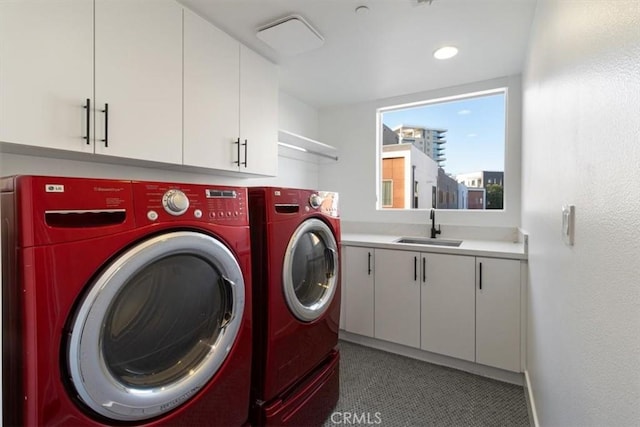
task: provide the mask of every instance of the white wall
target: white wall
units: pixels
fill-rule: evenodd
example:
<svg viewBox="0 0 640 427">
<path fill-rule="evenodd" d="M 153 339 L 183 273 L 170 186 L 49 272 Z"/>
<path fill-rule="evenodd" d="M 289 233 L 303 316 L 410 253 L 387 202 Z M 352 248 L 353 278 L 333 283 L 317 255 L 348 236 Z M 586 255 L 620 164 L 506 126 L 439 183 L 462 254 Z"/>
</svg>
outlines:
<svg viewBox="0 0 640 427">
<path fill-rule="evenodd" d="M 268 185 L 307 188 L 318 188 L 318 165 L 306 157 L 292 155 L 285 149 L 280 149 L 278 161 L 278 176 L 273 178 L 243 178 L 218 175 L 214 172 L 208 173 L 196 173 L 167 169 L 160 167 L 143 167 L 72 160 L 65 160 L 43 157 L 0 153 L 0 176 L 19 174 L 31 174 L 107 178 L 148 180 L 245 186 Z M 279 98 L 279 127 L 310 137 L 316 137 L 318 130 L 318 110 L 282 92 Z"/>
<path fill-rule="evenodd" d="M 523 82 L 523 190 L 522 225 L 529 232 L 528 373 L 539 420 L 541 426 L 640 426 L 640 9 L 640 2 L 633 0 L 539 0 Z M 575 246 L 567 247 L 560 238 L 562 204 L 574 204 L 576 208 Z"/>
<path fill-rule="evenodd" d="M 444 224 L 516 227 L 520 225 L 521 214 L 520 205 L 520 191 L 521 183 L 520 174 L 521 160 L 520 156 L 521 120 L 521 91 L 519 75 L 486 81 L 352 105 L 336 107 L 320 111 L 320 136 L 322 141 L 339 148 L 339 161 L 325 167 L 319 176 L 320 186 L 340 192 L 341 218 L 346 221 L 422 224 L 427 222 L 428 216 L 424 210 L 411 210 L 393 211 L 376 209 L 376 192 L 377 140 L 376 110 L 380 108 L 437 98 L 475 92 L 505 86 L 509 87 L 508 97 L 507 146 L 505 156 L 505 184 L 506 206 L 504 211 L 483 212 L 471 211 L 442 210 L 438 212 L 437 221 Z"/>
</svg>

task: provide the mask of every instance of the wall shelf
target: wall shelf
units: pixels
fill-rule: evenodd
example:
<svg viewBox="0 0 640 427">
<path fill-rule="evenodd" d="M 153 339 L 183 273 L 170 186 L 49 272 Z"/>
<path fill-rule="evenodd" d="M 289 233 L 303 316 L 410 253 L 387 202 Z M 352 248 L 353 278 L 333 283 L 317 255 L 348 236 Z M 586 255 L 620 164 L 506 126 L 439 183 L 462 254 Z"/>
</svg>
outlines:
<svg viewBox="0 0 640 427">
<path fill-rule="evenodd" d="M 278 145 L 284 147 L 337 161 L 338 159 L 338 152 L 336 148 L 318 141 L 284 130 L 278 130 Z"/>
</svg>

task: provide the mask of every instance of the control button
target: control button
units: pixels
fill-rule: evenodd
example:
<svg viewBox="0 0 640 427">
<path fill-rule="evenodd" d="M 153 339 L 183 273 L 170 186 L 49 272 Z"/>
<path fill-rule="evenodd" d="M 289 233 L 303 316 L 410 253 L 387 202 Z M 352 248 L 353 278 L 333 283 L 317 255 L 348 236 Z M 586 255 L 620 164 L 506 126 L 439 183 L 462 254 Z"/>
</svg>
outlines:
<svg viewBox="0 0 640 427">
<path fill-rule="evenodd" d="M 236 210 L 234 213 L 234 217 L 235 215 L 237 217 L 239 214 Z"/>
<path fill-rule="evenodd" d="M 210 218 L 214 218 L 216 217 L 216 213 L 214 212 L 210 212 L 209 215 Z"/>
<path fill-rule="evenodd" d="M 158 213 L 152 210 L 149 210 L 147 214 L 147 218 L 151 221 L 156 221 L 158 218 Z"/>
<path fill-rule="evenodd" d="M 186 195 L 181 191 L 177 189 L 173 189 L 166 192 L 163 197 L 162 202 L 164 207 L 166 211 L 172 215 L 177 216 L 181 215 L 186 212 L 189 206 L 189 201 Z"/>
<path fill-rule="evenodd" d="M 315 209 L 319 208 L 322 202 L 322 198 L 318 195 L 316 194 L 312 194 L 309 199 L 309 203 L 311 207 Z"/>
<path fill-rule="evenodd" d="M 200 209 L 196 209 L 194 212 L 194 213 L 195 218 L 199 218 L 198 219 L 202 217 L 202 211 Z"/>
<path fill-rule="evenodd" d="M 228 218 L 229 217 L 233 216 L 232 215 L 232 214 L 229 210 L 227 213 Z"/>
</svg>

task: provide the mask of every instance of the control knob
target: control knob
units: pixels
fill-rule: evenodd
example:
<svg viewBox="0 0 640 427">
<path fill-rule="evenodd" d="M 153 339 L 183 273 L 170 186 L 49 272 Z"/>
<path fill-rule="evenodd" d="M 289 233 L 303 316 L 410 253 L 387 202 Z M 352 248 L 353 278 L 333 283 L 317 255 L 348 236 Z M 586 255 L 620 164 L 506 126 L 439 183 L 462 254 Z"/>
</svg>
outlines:
<svg viewBox="0 0 640 427">
<path fill-rule="evenodd" d="M 319 195 L 315 194 L 312 194 L 309 199 L 309 203 L 311 207 L 315 209 L 319 208 L 322 203 L 322 199 Z"/>
<path fill-rule="evenodd" d="M 164 209 L 170 214 L 176 216 L 181 215 L 186 212 L 189 206 L 189 201 L 186 195 L 181 190 L 173 189 L 166 192 L 163 197 L 162 201 Z"/>
</svg>

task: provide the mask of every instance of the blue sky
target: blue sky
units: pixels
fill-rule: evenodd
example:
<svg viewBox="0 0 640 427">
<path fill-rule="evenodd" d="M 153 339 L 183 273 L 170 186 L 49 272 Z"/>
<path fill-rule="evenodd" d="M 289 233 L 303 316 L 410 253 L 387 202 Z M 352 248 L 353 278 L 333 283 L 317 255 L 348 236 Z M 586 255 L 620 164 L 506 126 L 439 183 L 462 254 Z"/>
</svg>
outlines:
<svg viewBox="0 0 640 427">
<path fill-rule="evenodd" d="M 429 128 L 441 128 L 448 129 L 446 135 L 445 154 L 446 160 L 444 169 L 449 174 L 453 175 L 484 170 L 499 171 L 504 171 L 505 131 L 505 93 L 501 93 L 478 97 L 431 104 L 407 109 L 384 112 L 382 116 L 383 123 L 392 129 L 401 124 L 419 126 Z"/>
</svg>

